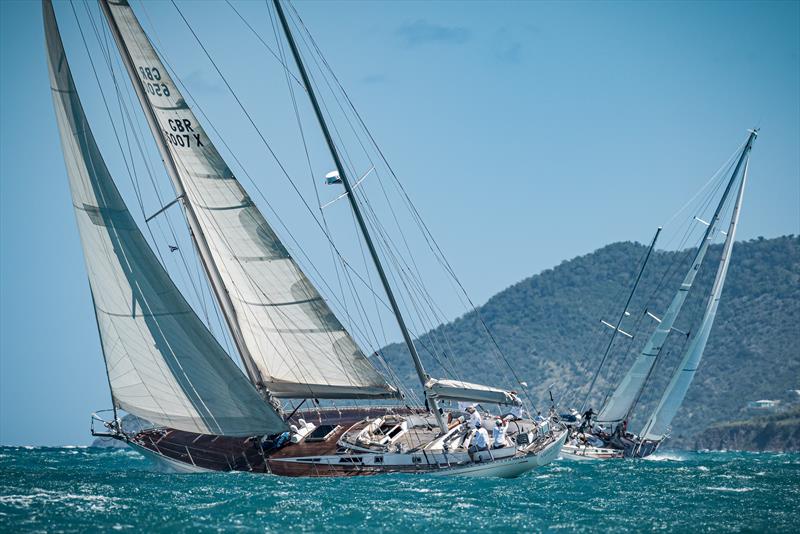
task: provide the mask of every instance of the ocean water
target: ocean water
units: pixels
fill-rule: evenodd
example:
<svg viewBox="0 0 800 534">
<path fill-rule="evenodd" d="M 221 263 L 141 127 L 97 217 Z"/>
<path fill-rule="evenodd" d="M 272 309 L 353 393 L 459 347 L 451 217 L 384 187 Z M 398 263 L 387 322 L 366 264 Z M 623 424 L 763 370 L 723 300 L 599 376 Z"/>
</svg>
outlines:
<svg viewBox="0 0 800 534">
<path fill-rule="evenodd" d="M 638 531 L 642 530 L 800 532 L 800 454 L 708 452 L 659 454 L 647 460 L 606 462 L 572 462 L 561 460 L 513 480 L 453 478 L 401 475 L 336 479 L 294 479 L 252 474 L 212 474 L 170 475 L 151 472 L 148 461 L 133 451 L 84 448 L 28 448 L 0 447 L 0 532 L 29 531 L 173 531 L 366 532 L 423 532 Z"/>
</svg>

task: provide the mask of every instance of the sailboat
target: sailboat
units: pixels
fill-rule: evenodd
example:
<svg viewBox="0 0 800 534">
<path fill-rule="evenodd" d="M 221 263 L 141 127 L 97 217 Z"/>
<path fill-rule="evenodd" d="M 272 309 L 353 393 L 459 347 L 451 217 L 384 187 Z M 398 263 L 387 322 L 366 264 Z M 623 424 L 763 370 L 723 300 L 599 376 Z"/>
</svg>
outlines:
<svg viewBox="0 0 800 534">
<path fill-rule="evenodd" d="M 514 391 L 458 380 L 433 378 L 426 372 L 356 198 L 350 179 L 307 73 L 280 0 L 274 0 L 273 5 L 336 169 L 335 184 L 341 184 L 425 394 L 425 405 L 376 405 L 376 401 L 402 401 L 401 390 L 377 370 L 297 263 L 223 159 L 166 68 L 126 0 L 100 0 L 100 5 L 177 196 L 161 210 L 180 204 L 206 278 L 244 368 L 244 373 L 186 300 L 150 246 L 125 203 L 95 141 L 70 70 L 51 0 L 43 0 L 43 15 L 52 94 L 113 406 L 111 419 L 93 413 L 92 434 L 120 440 L 170 472 L 241 471 L 291 476 L 346 476 L 398 472 L 513 477 L 556 459 L 568 434 L 555 420 L 539 421 L 512 415 L 490 419 L 506 433 L 501 448 L 476 446 L 478 432 L 443 403 L 465 402 L 499 405 L 514 413 L 524 403 Z M 145 419 L 151 426 L 131 432 L 125 430 L 117 410 Z M 364 406 L 338 407 L 324 402 L 342 399 L 367 401 Z M 301 401 L 289 414 L 286 400 Z M 300 410 L 307 400 L 316 405 L 313 409 Z M 98 420 L 104 430 L 94 430 Z"/>
<path fill-rule="evenodd" d="M 749 167 L 749 159 L 752 146 L 758 134 L 758 129 L 751 129 L 745 142 L 737 153 L 734 166 L 712 216 L 708 221 L 693 216 L 694 223 L 706 226 L 693 260 L 669 306 L 661 318 L 646 310 L 644 314 L 656 322 L 656 326 L 640 353 L 595 417 L 584 411 L 601 368 L 606 360 L 619 333 L 631 337 L 629 333 L 621 329 L 623 319 L 630 314 L 629 307 L 662 229 L 658 229 L 650 244 L 619 319 L 616 324 L 606 323 L 613 331 L 600 364 L 591 382 L 579 414 L 584 413 L 582 420 L 576 418 L 570 440 L 562 449 L 562 456 L 571 459 L 610 459 L 628 457 L 642 458 L 654 454 L 668 437 L 671 423 L 682 403 L 698 368 L 709 338 L 717 311 L 731 258 Z M 667 338 L 674 330 L 691 339 L 658 402 L 639 433 L 628 432 L 628 422 L 663 353 Z M 720 259 L 702 317 L 694 332 L 681 332 L 674 325 L 692 287 L 713 239 L 718 232 L 725 236 Z M 727 231 L 720 230 L 722 212 L 732 203 Z"/>
</svg>

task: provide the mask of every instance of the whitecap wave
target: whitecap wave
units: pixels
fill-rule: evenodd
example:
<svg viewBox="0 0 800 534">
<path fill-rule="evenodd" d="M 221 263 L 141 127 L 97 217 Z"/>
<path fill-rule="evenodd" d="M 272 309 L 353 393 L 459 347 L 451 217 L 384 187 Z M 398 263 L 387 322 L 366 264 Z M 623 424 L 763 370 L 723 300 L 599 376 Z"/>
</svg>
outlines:
<svg viewBox="0 0 800 534">
<path fill-rule="evenodd" d="M 651 455 L 644 458 L 644 460 L 653 461 L 672 461 L 681 462 L 686 460 L 686 457 L 680 454 L 676 453 L 655 453 Z"/>
<path fill-rule="evenodd" d="M 740 488 L 736 488 L 724 486 L 705 486 L 704 489 L 714 491 L 729 492 L 740 493 L 749 492 L 754 490 L 754 488 L 744 487 Z"/>
<path fill-rule="evenodd" d="M 80 512 L 104 512 L 116 509 L 125 509 L 129 507 L 121 503 L 121 499 L 102 495 L 80 494 L 56 491 L 50 491 L 39 488 L 32 488 L 33 493 L 25 494 L 18 494 L 0 495 L 0 504 L 12 507 L 27 509 L 35 505 L 48 507 L 54 505 L 59 505 L 73 508 Z"/>
</svg>

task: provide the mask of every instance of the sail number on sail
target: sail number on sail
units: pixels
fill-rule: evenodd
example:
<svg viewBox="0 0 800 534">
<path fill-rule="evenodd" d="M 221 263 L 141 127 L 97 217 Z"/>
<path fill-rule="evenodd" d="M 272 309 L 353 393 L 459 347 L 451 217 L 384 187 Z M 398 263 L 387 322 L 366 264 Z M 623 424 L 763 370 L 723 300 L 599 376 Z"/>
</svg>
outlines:
<svg viewBox="0 0 800 534">
<path fill-rule="evenodd" d="M 170 97 L 170 92 L 168 87 L 165 83 L 160 83 L 161 77 L 159 70 L 155 67 L 145 67 L 139 66 L 138 69 L 146 91 L 152 95 Z"/>
<path fill-rule="evenodd" d="M 191 120 L 187 119 L 167 119 L 171 132 L 164 129 L 163 131 L 166 137 L 172 145 L 183 147 L 191 147 L 193 143 L 197 147 L 203 147 L 204 145 L 201 141 L 200 134 L 194 132 L 192 125 Z"/>
<path fill-rule="evenodd" d="M 169 131 L 165 129 L 162 130 L 166 139 L 174 146 L 187 148 L 204 146 L 199 133 L 195 133 L 190 119 L 168 119 Z M 157 67 L 150 67 L 138 66 L 137 68 L 144 87 L 146 92 L 152 96 L 168 97 L 172 94 L 167 84 L 162 81 L 161 73 Z"/>
</svg>

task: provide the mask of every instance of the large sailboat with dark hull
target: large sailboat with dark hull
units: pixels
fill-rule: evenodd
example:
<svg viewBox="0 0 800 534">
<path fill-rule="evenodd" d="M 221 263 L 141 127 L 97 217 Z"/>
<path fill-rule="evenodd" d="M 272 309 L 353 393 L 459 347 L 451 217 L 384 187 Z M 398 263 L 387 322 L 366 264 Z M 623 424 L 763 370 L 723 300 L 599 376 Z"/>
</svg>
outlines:
<svg viewBox="0 0 800 534">
<path fill-rule="evenodd" d="M 270 7 L 282 31 L 336 171 L 330 181 L 343 187 L 353 218 L 424 392 L 424 402 L 413 404 L 360 347 L 275 232 L 218 151 L 125 0 L 99 0 L 100 7 L 134 89 L 175 193 L 175 200 L 162 206 L 153 218 L 174 205 L 180 205 L 198 258 L 244 372 L 186 299 L 136 223 L 104 161 L 87 120 L 66 57 L 51 0 L 43 0 L 43 10 L 51 88 L 113 405 L 111 417 L 93 416 L 93 433 L 118 439 L 172 471 L 242 471 L 293 476 L 345 476 L 400 472 L 512 477 L 556 459 L 568 433 L 556 420 L 533 421 L 518 410 L 526 403 L 515 391 L 459 380 L 433 378 L 427 373 L 371 234 L 347 168 L 292 33 L 282 1 L 274 0 Z M 497 416 L 483 417 L 484 425 L 502 429 L 502 443 L 496 447 L 481 446 L 480 431 L 452 407 L 459 402 L 501 407 Z M 151 423 L 146 429 L 126 430 L 117 411 L 127 412 Z"/>
<path fill-rule="evenodd" d="M 750 152 L 758 133 L 757 128 L 749 131 L 747 140 L 729 161 L 730 174 L 717 185 L 722 192 L 710 218 L 705 220 L 695 215 L 691 217 L 691 224 L 705 227 L 689 267 L 667 309 L 660 317 L 645 307 L 640 315 L 655 323 L 655 327 L 638 355 L 596 414 L 587 406 L 599 374 L 615 346 L 614 342 L 621 336 L 632 339 L 633 335 L 622 328 L 624 320 L 631 315 L 630 306 L 662 229 L 658 229 L 648 249 L 616 325 L 603 321 L 613 330 L 572 429 L 570 440 L 563 448 L 562 456 L 572 459 L 608 459 L 628 457 L 646 457 L 658 450 L 669 435 L 670 426 L 682 403 L 698 368 L 707 344 L 717 311 L 731 258 L 749 167 Z M 671 334 L 688 341 L 668 383 L 656 405 L 638 432 L 629 431 L 628 425 L 641 398 L 652 379 L 658 363 L 667 356 L 665 346 Z M 688 331 L 677 328 L 675 324 L 691 290 L 712 242 L 716 236 L 724 236 L 721 254 L 703 313 L 693 329 Z M 723 214 L 727 214 L 727 227 L 723 230 Z"/>
</svg>

